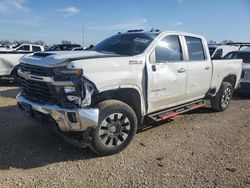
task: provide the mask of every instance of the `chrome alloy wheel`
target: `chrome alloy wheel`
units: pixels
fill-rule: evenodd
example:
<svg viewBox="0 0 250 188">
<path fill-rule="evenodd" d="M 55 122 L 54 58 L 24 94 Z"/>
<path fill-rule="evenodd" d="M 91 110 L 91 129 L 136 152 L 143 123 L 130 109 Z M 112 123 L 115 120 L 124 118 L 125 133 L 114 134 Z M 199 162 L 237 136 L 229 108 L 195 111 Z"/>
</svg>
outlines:
<svg viewBox="0 0 250 188">
<path fill-rule="evenodd" d="M 114 113 L 105 118 L 99 127 L 99 131 L 98 132 L 101 143 L 107 147 L 113 148 L 111 147 L 116 147 L 122 144 L 127 138 L 131 129 L 129 120 L 124 114 L 118 113 Z"/>
<path fill-rule="evenodd" d="M 222 107 L 225 108 L 229 105 L 230 99 L 231 101 L 232 92 L 230 88 L 226 88 L 226 89 L 223 94 L 222 96 L 221 103 Z"/>
</svg>

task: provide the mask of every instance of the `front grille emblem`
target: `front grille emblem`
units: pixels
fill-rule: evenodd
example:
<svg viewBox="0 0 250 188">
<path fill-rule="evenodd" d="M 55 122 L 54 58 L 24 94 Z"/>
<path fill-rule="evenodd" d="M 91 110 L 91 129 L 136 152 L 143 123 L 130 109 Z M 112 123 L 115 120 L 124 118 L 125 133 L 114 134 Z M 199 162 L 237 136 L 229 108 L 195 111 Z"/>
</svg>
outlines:
<svg viewBox="0 0 250 188">
<path fill-rule="evenodd" d="M 29 80 L 30 79 L 29 74 L 30 76 L 30 72 L 26 71 L 24 71 L 23 74 L 24 79 Z"/>
</svg>

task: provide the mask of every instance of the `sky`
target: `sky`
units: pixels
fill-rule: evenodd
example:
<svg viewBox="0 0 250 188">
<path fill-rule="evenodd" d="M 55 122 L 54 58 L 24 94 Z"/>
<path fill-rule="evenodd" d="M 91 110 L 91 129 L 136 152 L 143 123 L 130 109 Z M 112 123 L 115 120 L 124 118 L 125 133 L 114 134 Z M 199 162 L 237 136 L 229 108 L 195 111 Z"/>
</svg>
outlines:
<svg viewBox="0 0 250 188">
<path fill-rule="evenodd" d="M 30 41 L 43 40 L 48 44 L 59 43 L 63 40 L 68 40 L 76 43 L 83 44 L 83 24 L 84 26 L 84 42 L 85 46 L 95 44 L 108 37 L 121 31 L 122 32 L 132 29 L 142 29 L 149 30 L 152 28 L 156 28 L 162 31 L 169 30 L 184 31 L 203 35 L 209 40 L 214 40 L 218 42 L 225 40 L 231 40 L 239 42 L 250 42 L 250 0 L 135 0 L 64 0 L 0 0 L 0 39 L 16 40 L 32 40 Z"/>
</svg>

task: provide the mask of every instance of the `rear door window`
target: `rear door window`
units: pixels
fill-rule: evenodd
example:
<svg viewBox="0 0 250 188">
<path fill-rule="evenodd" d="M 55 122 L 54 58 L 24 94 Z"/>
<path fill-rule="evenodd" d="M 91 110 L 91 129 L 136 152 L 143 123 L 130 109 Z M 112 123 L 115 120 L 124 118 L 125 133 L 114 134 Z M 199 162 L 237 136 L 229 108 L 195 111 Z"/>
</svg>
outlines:
<svg viewBox="0 0 250 188">
<path fill-rule="evenodd" d="M 41 48 L 38 46 L 32 46 L 33 50 L 33 52 L 37 52 L 41 51 Z"/>
<path fill-rule="evenodd" d="M 200 38 L 185 36 L 187 46 L 188 50 L 189 58 L 190 61 L 202 61 L 206 59 L 204 51 L 203 46 L 202 40 Z"/>
</svg>

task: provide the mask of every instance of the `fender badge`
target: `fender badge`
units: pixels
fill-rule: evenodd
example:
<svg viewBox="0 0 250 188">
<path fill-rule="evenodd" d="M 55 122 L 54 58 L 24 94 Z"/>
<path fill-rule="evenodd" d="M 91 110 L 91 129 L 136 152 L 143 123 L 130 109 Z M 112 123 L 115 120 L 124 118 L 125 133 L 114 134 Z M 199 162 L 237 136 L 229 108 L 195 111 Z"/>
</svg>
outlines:
<svg viewBox="0 0 250 188">
<path fill-rule="evenodd" d="M 132 65 L 143 64 L 143 61 L 141 59 L 140 61 L 136 60 L 129 60 L 129 65 Z"/>
</svg>

